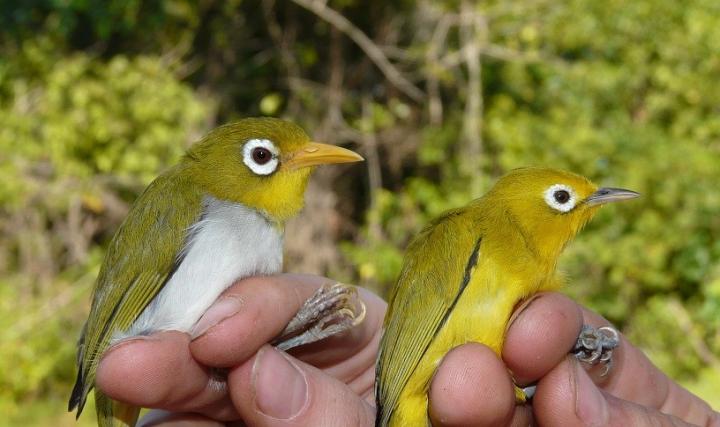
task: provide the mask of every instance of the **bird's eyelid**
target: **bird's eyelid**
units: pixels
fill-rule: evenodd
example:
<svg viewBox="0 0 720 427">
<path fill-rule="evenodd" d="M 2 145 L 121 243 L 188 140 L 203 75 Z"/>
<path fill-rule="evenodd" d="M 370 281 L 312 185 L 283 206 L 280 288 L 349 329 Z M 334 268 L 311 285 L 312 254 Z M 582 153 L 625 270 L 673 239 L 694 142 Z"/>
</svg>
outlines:
<svg viewBox="0 0 720 427">
<path fill-rule="evenodd" d="M 255 138 L 247 141 L 242 148 L 243 158 L 243 162 L 251 171 L 257 175 L 266 176 L 274 173 L 278 166 L 279 162 L 278 149 L 272 141 L 267 139 L 259 139 Z M 258 163 L 253 157 L 253 151 L 259 148 L 267 150 L 270 154 L 270 160 L 266 163 Z"/>
<path fill-rule="evenodd" d="M 562 213 L 566 213 L 572 210 L 577 205 L 577 197 L 574 189 L 569 185 L 557 183 L 552 185 L 546 189 L 543 195 L 544 199 L 548 206 Z M 559 191 L 561 190 L 567 192 L 569 197 L 568 200 L 561 203 L 555 199 L 555 192 Z"/>
</svg>

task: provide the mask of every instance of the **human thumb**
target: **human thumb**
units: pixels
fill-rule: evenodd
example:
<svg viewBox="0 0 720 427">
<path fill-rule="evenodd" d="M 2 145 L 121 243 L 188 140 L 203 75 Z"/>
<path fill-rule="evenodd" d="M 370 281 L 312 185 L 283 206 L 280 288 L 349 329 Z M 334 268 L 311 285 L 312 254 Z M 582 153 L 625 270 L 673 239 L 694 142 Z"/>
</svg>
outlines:
<svg viewBox="0 0 720 427">
<path fill-rule="evenodd" d="M 231 371 L 228 378 L 229 391 L 234 404 L 248 426 L 270 427 L 310 425 L 315 426 L 331 426 L 368 427 L 374 424 L 374 409 L 345 384 L 319 370 L 296 359 L 266 344 L 256 355 L 245 363 Z"/>
</svg>

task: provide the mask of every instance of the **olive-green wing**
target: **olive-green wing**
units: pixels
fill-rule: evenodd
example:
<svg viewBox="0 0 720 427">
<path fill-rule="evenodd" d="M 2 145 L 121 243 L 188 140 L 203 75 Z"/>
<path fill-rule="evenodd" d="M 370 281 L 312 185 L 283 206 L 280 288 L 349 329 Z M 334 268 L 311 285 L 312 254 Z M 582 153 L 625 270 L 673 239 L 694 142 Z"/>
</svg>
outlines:
<svg viewBox="0 0 720 427">
<path fill-rule="evenodd" d="M 468 282 L 471 271 L 477 261 L 480 243 L 479 233 L 473 221 L 460 209 L 448 212 L 431 224 L 418 235 L 408 248 L 402 270 L 397 283 L 390 297 L 376 373 L 377 426 L 386 426 L 397 404 L 400 395 L 423 355 L 444 323 Z"/>
<path fill-rule="evenodd" d="M 180 165 L 156 179 L 138 198 L 111 242 L 95 286 L 91 311 L 78 344 L 78 377 L 69 402 L 69 411 L 78 406 L 78 416 L 82 410 L 87 395 L 93 387 L 97 365 L 114 334 L 128 329 L 167 281 L 182 260 L 184 246 L 192 226 L 202 213 L 202 195 L 191 182 L 180 173 Z"/>
</svg>

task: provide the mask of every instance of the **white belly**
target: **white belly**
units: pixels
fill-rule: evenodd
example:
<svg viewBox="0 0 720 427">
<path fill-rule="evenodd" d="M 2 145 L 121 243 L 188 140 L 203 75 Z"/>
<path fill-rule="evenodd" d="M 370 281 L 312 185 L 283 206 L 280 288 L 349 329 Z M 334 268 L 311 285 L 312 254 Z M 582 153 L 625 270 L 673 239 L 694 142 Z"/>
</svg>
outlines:
<svg viewBox="0 0 720 427">
<path fill-rule="evenodd" d="M 209 198 L 205 200 L 204 216 L 191 229 L 191 238 L 184 249 L 185 257 L 171 278 L 127 332 L 117 335 L 114 340 L 140 335 L 162 330 L 175 330 L 188 332 L 220 294 L 238 279 L 250 276 L 278 273 L 282 268 L 282 233 L 259 213 L 242 205 Z"/>
</svg>

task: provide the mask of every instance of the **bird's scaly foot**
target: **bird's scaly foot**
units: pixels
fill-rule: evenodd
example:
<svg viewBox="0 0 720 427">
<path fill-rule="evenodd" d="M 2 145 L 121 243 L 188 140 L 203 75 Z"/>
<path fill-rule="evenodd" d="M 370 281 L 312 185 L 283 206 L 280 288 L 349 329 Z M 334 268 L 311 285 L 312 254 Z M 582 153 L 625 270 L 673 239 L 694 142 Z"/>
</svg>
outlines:
<svg viewBox="0 0 720 427">
<path fill-rule="evenodd" d="M 515 386 L 515 390 L 516 402 L 520 403 L 524 403 L 530 401 L 533 397 L 535 393 L 536 389 L 536 385 L 531 385 L 526 387 L 520 388 L 522 387 Z"/>
<path fill-rule="evenodd" d="M 525 387 L 521 387 L 517 385 L 514 385 L 515 400 L 517 404 L 521 404 L 529 402 L 532 398 L 534 392 L 535 386 Z"/>
<path fill-rule="evenodd" d="M 319 289 L 308 299 L 279 336 L 273 343 L 277 348 L 284 351 L 302 345 L 312 343 L 347 330 L 360 324 L 364 319 L 366 312 L 365 305 L 358 295 L 357 290 L 354 286 L 340 283 L 325 285 Z"/>
<path fill-rule="evenodd" d="M 617 330 L 608 326 L 597 328 L 588 325 L 584 325 L 573 349 L 574 355 L 581 361 L 593 365 L 600 363 L 604 365 L 604 370 L 601 376 L 606 376 L 612 366 L 612 354 L 614 349 L 617 348 L 620 342 L 620 337 Z"/>
</svg>

